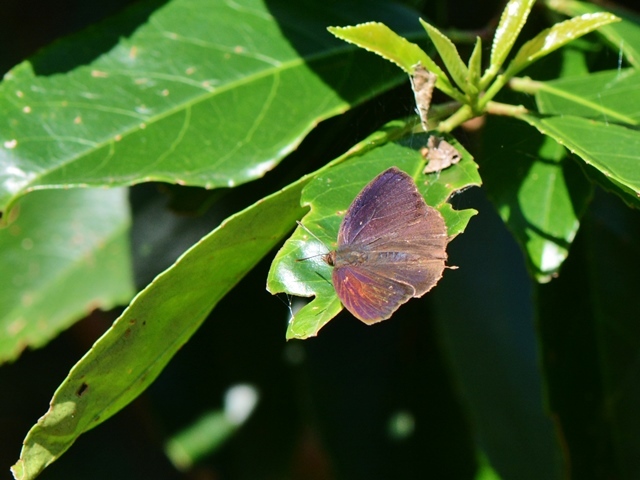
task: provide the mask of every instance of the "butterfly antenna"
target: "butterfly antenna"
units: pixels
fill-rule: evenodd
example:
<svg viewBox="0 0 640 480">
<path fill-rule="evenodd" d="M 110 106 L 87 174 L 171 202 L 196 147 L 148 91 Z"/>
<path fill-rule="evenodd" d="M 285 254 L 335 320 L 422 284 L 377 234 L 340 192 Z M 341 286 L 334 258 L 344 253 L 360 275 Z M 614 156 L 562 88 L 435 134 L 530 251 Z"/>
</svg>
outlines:
<svg viewBox="0 0 640 480">
<path fill-rule="evenodd" d="M 298 225 L 324 246 L 327 248 L 327 253 L 318 254 L 303 258 L 299 259 L 296 259 L 296 261 L 303 261 L 320 256 L 325 256 L 328 252 L 329 254 L 328 249 L 322 240 L 318 237 L 299 221 L 297 219 L 296 222 Z"/>
</svg>

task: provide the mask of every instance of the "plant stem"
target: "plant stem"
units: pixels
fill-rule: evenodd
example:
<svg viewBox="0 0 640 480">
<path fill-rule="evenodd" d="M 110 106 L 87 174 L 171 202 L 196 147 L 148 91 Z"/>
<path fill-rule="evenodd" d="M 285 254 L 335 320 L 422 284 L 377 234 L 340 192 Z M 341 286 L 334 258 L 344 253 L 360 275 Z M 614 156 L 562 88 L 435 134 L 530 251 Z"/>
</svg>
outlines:
<svg viewBox="0 0 640 480">
<path fill-rule="evenodd" d="M 516 77 L 509 80 L 509 85 L 512 90 L 524 93 L 534 94 L 539 91 L 543 84 L 542 82 L 537 81 L 533 80 L 529 77 L 524 77 L 520 78 Z"/>
<path fill-rule="evenodd" d="M 446 120 L 442 122 L 438 125 L 438 130 L 444 133 L 450 132 L 461 124 L 475 116 L 471 108 L 467 105 L 463 105 L 460 109 L 452 115 Z"/>
<path fill-rule="evenodd" d="M 497 102 L 489 102 L 486 108 L 486 112 L 491 114 L 505 116 L 517 117 L 524 114 L 529 113 L 528 109 L 521 105 L 514 105 Z"/>
</svg>

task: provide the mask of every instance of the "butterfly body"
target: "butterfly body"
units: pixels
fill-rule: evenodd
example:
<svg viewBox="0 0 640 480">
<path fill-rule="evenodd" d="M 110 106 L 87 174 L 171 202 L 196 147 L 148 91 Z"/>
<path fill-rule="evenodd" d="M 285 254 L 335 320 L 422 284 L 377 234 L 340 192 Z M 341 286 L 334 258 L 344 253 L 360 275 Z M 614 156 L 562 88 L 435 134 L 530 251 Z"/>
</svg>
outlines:
<svg viewBox="0 0 640 480">
<path fill-rule="evenodd" d="M 445 223 L 438 211 L 426 204 L 410 176 L 396 168 L 392 167 L 379 175 L 364 188 L 351 204 L 339 229 L 337 249 L 326 255 L 323 259 L 333 267 L 332 282 L 343 305 L 356 317 L 367 324 L 372 324 L 389 318 L 398 307 L 413 297 L 420 297 L 434 286 L 441 277 L 446 261 L 446 247 L 448 240 Z"/>
</svg>

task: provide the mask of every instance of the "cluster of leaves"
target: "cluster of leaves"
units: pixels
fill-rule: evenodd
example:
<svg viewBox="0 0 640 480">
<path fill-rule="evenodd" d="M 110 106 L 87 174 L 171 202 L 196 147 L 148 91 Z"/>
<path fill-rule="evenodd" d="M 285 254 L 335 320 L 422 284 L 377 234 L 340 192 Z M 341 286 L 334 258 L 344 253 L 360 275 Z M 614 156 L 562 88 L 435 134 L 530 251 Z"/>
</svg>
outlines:
<svg viewBox="0 0 640 480">
<path fill-rule="evenodd" d="M 334 10 L 318 2 L 214 2 L 177 0 L 144 2 L 82 37 L 83 51 L 77 52 L 78 38 L 64 41 L 8 72 L 1 85 L 0 207 L 5 213 L 0 238 L 2 328 L 0 361 L 14 361 L 26 347 L 40 347 L 93 309 L 131 303 L 113 325 L 77 363 L 55 393 L 49 410 L 30 431 L 13 475 L 19 479 L 34 478 L 86 432 L 115 414 L 146 389 L 229 291 L 289 233 L 299 218 L 327 246 L 334 242 L 342 213 L 365 183 L 392 164 L 413 175 L 428 203 L 441 210 L 451 237 L 463 233 L 475 209 L 455 210 L 449 202 L 454 194 L 482 182 L 506 225 L 521 245 L 532 277 L 544 284 L 559 273 L 598 185 L 637 209 L 640 192 L 637 73 L 640 26 L 630 18 L 622 19 L 578 2 L 550 2 L 547 9 L 573 16 L 537 34 L 511 54 L 532 8 L 533 0 L 509 0 L 495 31 L 489 60 L 483 72 L 482 41 L 477 37 L 466 64 L 449 38 L 428 22 L 417 28 L 417 12 L 390 2 L 368 2 Z M 433 127 L 463 154 L 460 164 L 423 177 L 425 133 L 416 133 L 416 119 L 392 122 L 311 174 L 304 175 L 231 216 L 193 246 L 134 297 L 128 243 L 129 214 L 124 187 L 153 180 L 210 189 L 231 188 L 263 177 L 300 144 L 319 122 L 377 96 L 404 81 L 418 62 L 438 76 L 436 87 L 452 101 L 432 108 Z M 310 338 L 341 310 L 322 261 L 295 262 L 326 251 L 299 228 L 277 254 L 268 276 L 268 290 L 315 298 L 288 322 L 287 338 Z M 638 470 L 629 441 L 635 426 L 618 406 L 633 403 L 634 395 L 621 390 L 640 340 L 630 336 L 624 358 L 610 358 L 619 338 L 605 333 L 601 337 L 602 398 L 619 395 L 606 433 L 617 456 L 616 468 L 632 477 Z M 549 320 L 558 314 L 554 300 L 566 290 L 576 297 L 570 274 L 538 289 L 540 335 L 551 409 L 556 413 L 571 448 L 579 450 L 576 431 L 560 402 L 566 399 L 566 378 L 554 368 L 560 348 Z M 563 58 L 563 74 L 549 82 L 516 77 L 522 70 L 575 39 L 597 30 L 631 66 L 589 74 L 586 63 Z M 480 176 L 472 157 L 450 133 L 472 118 L 486 114 Z M 625 307 L 611 312 L 602 306 L 629 291 L 595 283 L 598 309 L 583 309 L 592 325 L 604 326 L 609 315 L 626 316 Z M 493 456 L 499 445 L 484 437 L 485 449 L 496 470 L 509 479 L 510 467 Z M 535 106 L 523 107 L 505 92 L 507 84 L 512 91 L 535 95 Z M 429 37 L 444 67 L 407 38 L 421 40 Z M 379 54 L 385 60 L 331 38 L 327 25 L 354 25 L 329 29 L 337 37 Z M 597 281 L 608 277 L 605 259 L 593 266 Z M 66 66 L 70 53 L 80 60 L 93 55 L 90 64 Z M 547 458 L 561 455 L 549 427 L 547 442 L 553 451 Z M 543 471 L 558 474 L 562 462 L 546 461 Z M 499 476 L 486 464 L 476 478 Z M 451 324 L 455 326 L 456 308 L 446 307 Z M 116 44 L 104 52 L 105 38 Z M 465 362 L 453 352 L 454 366 Z M 458 316 L 469 315 L 460 302 Z M 571 449 L 568 461 L 580 457 Z"/>
</svg>

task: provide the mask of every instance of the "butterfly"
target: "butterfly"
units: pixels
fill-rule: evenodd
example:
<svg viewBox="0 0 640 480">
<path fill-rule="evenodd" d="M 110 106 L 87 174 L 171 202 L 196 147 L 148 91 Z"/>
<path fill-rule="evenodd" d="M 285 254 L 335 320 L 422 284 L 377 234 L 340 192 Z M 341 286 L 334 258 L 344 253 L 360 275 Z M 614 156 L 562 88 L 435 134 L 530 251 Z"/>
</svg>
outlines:
<svg viewBox="0 0 640 480">
<path fill-rule="evenodd" d="M 357 195 L 348 209 L 339 229 L 337 241 L 337 248 L 324 256 L 324 261 L 333 267 L 332 282 L 336 292 L 344 307 L 357 318 L 368 325 L 388 319 L 403 304 L 413 297 L 420 297 L 430 290 L 442 276 L 447 258 L 446 247 L 448 242 L 447 229 L 443 218 L 437 210 L 427 205 L 411 176 L 396 168 L 392 167 L 378 175 Z"/>
</svg>

